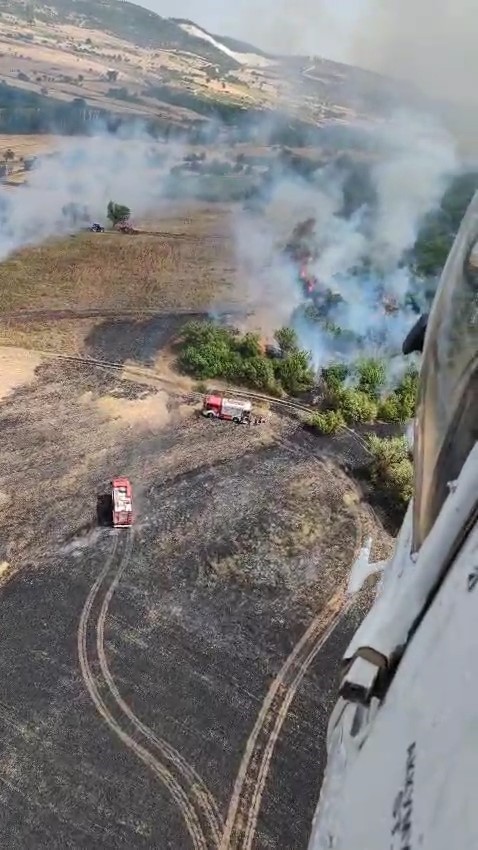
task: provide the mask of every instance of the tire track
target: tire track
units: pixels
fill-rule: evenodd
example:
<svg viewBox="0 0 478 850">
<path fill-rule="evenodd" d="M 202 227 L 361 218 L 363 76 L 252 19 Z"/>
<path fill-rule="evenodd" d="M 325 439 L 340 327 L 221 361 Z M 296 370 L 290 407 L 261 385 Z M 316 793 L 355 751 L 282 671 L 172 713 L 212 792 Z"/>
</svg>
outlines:
<svg viewBox="0 0 478 850">
<path fill-rule="evenodd" d="M 241 846 L 242 850 L 250 850 L 254 841 L 261 803 L 275 747 L 284 723 L 287 717 L 290 706 L 303 679 L 315 658 L 342 619 L 350 608 L 350 603 L 343 603 L 343 598 L 339 600 L 340 608 L 332 616 L 324 630 L 319 632 L 308 653 L 300 665 L 289 687 L 284 695 L 281 703 L 277 711 L 275 723 L 264 747 L 256 781 L 254 785 L 250 802 L 247 806 L 248 814 Z M 333 606 L 336 600 L 331 600 L 329 604 Z"/>
<path fill-rule="evenodd" d="M 78 355 L 70 355 L 39 349 L 27 349 L 30 351 L 50 360 L 58 359 L 63 361 L 77 363 L 92 367 L 121 372 L 124 376 L 132 379 L 136 377 L 146 378 L 154 384 L 159 384 L 168 388 L 168 392 L 181 396 L 187 396 L 193 400 L 200 401 L 205 394 L 196 391 L 186 392 L 177 390 L 177 385 L 174 380 L 162 377 L 149 368 L 113 361 L 109 361 Z M 314 407 L 287 399 L 281 399 L 254 391 L 250 391 L 227 386 L 218 391 L 252 400 L 265 402 L 279 411 L 289 411 L 295 414 L 310 414 L 314 412 Z M 351 428 L 344 426 L 344 430 L 368 455 L 372 454 L 365 439 Z"/>
<path fill-rule="evenodd" d="M 298 687 L 314 659 L 351 605 L 345 601 L 345 587 L 339 588 L 293 649 L 268 691 L 247 744 L 233 790 L 226 821 L 224 827 L 216 802 L 196 772 L 175 749 L 154 734 L 131 710 L 121 697 L 108 666 L 104 649 L 104 628 L 110 602 L 129 558 L 132 542 L 131 538 L 127 556 L 123 558 L 104 597 L 97 625 L 97 649 L 101 672 L 110 694 L 123 714 L 164 759 L 174 767 L 186 782 L 207 828 L 214 847 L 223 850 L 250 850 L 254 840 L 261 803 L 275 747 Z M 116 539 L 111 557 L 91 589 L 82 614 L 78 635 L 78 651 L 83 677 L 91 698 L 99 713 L 110 728 L 155 774 L 168 790 L 183 816 L 195 850 L 207 850 L 210 845 L 205 836 L 197 810 L 171 771 L 145 748 L 124 731 L 107 707 L 98 690 L 88 660 L 86 640 L 91 610 L 109 571 L 117 545 Z M 64 360 L 147 378 L 156 383 L 175 385 L 146 368 L 92 358 L 39 351 L 45 357 Z M 311 408 L 301 403 L 272 397 L 261 393 L 234 389 L 237 395 L 266 402 L 280 410 L 298 413 L 311 413 Z M 188 393 L 194 399 L 201 400 L 203 393 Z M 363 445 L 363 441 L 356 433 L 350 432 Z"/>
<path fill-rule="evenodd" d="M 205 825 L 210 833 L 211 842 L 214 847 L 218 847 L 224 825 L 215 799 L 200 777 L 183 756 L 163 739 L 156 736 L 151 729 L 138 718 L 121 696 L 116 685 L 108 665 L 105 652 L 104 639 L 105 624 L 111 600 L 128 562 L 123 560 L 110 585 L 104 597 L 97 623 L 97 651 L 101 670 L 109 690 L 119 708 L 135 727 L 159 753 L 161 758 L 169 762 L 188 784 L 190 793 L 195 799 L 198 812 L 202 814 Z"/>
<path fill-rule="evenodd" d="M 318 617 L 314 619 L 287 659 L 269 688 L 247 743 L 234 786 L 221 842 L 220 850 L 244 850 L 251 847 L 255 832 L 262 797 L 274 750 L 291 703 L 302 680 L 315 657 L 348 609 L 344 604 L 344 588 L 340 588 L 329 601 Z"/>
<path fill-rule="evenodd" d="M 195 850 L 208 850 L 208 845 L 197 814 L 190 800 L 184 790 L 169 770 L 145 748 L 124 731 L 109 709 L 101 696 L 93 675 L 88 655 L 87 640 L 91 613 L 101 588 L 107 577 L 113 563 L 118 546 L 118 536 L 116 535 L 112 550 L 102 570 L 90 590 L 81 615 L 77 636 L 78 657 L 84 682 L 97 711 L 109 727 L 125 745 L 129 749 L 150 769 L 167 789 L 182 815 Z M 120 564 L 115 572 L 114 577 L 125 568 L 132 550 L 133 534 L 129 532 L 127 541 L 121 556 Z"/>
<path fill-rule="evenodd" d="M 284 663 L 281 669 L 269 688 L 247 743 L 234 786 L 221 842 L 220 850 L 251 850 L 255 836 L 261 803 L 274 751 L 291 704 L 299 687 L 311 664 L 334 630 L 350 609 L 352 603 L 346 595 L 345 582 L 336 591 L 319 613 L 313 620 Z M 352 564 L 357 556 L 362 542 L 363 533 L 361 513 L 355 511 L 356 535 Z M 300 454 L 305 450 L 293 445 L 287 440 L 280 440 L 284 447 L 296 454 Z"/>
</svg>

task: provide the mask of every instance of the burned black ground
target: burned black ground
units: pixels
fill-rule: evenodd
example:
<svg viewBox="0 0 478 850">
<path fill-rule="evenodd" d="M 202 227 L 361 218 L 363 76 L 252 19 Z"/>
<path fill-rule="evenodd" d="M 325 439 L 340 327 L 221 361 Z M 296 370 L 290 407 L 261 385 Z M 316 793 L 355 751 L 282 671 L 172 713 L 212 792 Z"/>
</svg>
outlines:
<svg viewBox="0 0 478 850">
<path fill-rule="evenodd" d="M 109 610 L 105 636 L 108 661 L 119 691 L 139 718 L 178 750 L 209 786 L 224 816 L 244 748 L 268 687 L 301 634 L 347 572 L 357 541 L 356 513 L 347 478 L 325 457 L 315 457 L 291 421 L 273 418 L 264 429 L 206 422 L 159 393 L 154 397 L 162 416 L 147 423 L 137 419 L 135 410 L 150 390 L 100 370 L 56 362 L 39 367 L 34 383 L 17 390 L 0 405 L 0 431 L 3 461 L 0 488 L 6 495 L 0 543 L 0 556 L 18 571 L 2 589 L 0 645 L 0 722 L 3 727 L 0 763 L 0 841 L 11 850 L 35 848 L 184 848 L 191 846 L 182 821 L 165 788 L 110 731 L 91 702 L 80 673 L 76 643 L 79 620 L 88 592 L 109 555 L 115 531 L 97 527 L 96 500 L 114 474 L 126 474 L 132 479 L 137 513 L 133 550 Z M 329 640 L 300 687 L 276 750 L 260 816 L 255 846 L 295 850 L 305 849 L 320 785 L 326 717 L 333 697 L 338 660 L 352 628 L 353 616 Z M 116 400 L 117 408 L 101 406 L 104 399 Z M 120 407 L 128 402 L 131 422 Z"/>
</svg>

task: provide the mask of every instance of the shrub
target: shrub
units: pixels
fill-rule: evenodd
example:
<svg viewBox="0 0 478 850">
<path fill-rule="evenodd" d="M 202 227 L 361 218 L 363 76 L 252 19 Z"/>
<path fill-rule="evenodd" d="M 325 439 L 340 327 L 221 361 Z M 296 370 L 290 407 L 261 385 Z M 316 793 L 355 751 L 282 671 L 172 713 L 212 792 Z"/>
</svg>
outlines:
<svg viewBox="0 0 478 850">
<path fill-rule="evenodd" d="M 286 354 L 295 351 L 299 350 L 298 339 L 296 331 L 290 327 L 282 327 L 275 333 L 274 337 L 282 351 Z"/>
<path fill-rule="evenodd" d="M 261 348 L 259 336 L 256 334 L 250 333 L 246 333 L 241 339 L 238 344 L 239 353 L 244 357 L 260 357 L 261 353 Z"/>
<path fill-rule="evenodd" d="M 359 390 L 365 393 L 373 399 L 378 400 L 380 394 L 380 390 L 384 385 L 386 378 L 386 367 L 384 361 L 371 358 L 367 358 L 358 362 L 356 366 L 356 373 L 358 378 L 357 387 Z"/>
<path fill-rule="evenodd" d="M 299 392 L 312 386 L 313 376 L 307 353 L 296 350 L 286 358 L 275 363 L 261 353 L 259 337 L 251 332 L 241 336 L 236 329 L 219 327 L 212 323 L 190 322 L 184 327 L 179 358 L 179 364 L 182 370 L 201 379 L 216 378 L 222 377 L 232 382 L 245 383 L 255 388 L 264 390 L 276 396 L 281 395 L 282 387 L 291 393 Z"/>
<path fill-rule="evenodd" d="M 263 357 L 259 356 L 255 356 L 244 360 L 242 364 L 242 376 L 246 382 L 256 388 L 263 388 L 267 389 L 275 385 L 275 378 L 273 366 L 271 362 Z"/>
<path fill-rule="evenodd" d="M 322 377 L 328 389 L 333 392 L 337 392 L 341 388 L 349 373 L 348 367 L 344 364 L 335 364 L 322 369 Z"/>
<path fill-rule="evenodd" d="M 376 402 L 361 390 L 349 388 L 340 388 L 334 395 L 333 405 L 335 409 L 341 412 L 346 422 L 350 424 L 357 422 L 361 423 L 372 422 L 377 418 L 377 406 Z"/>
<path fill-rule="evenodd" d="M 404 419 L 409 419 L 413 417 L 415 412 L 418 391 L 419 377 L 419 372 L 413 367 L 408 369 L 399 385 L 395 391 L 400 400 L 402 407 Z"/>
<path fill-rule="evenodd" d="M 405 374 L 397 388 L 390 394 L 379 404 L 378 413 L 378 417 L 384 421 L 403 423 L 414 417 L 418 388 L 418 373 L 416 369 L 410 368 Z"/>
<path fill-rule="evenodd" d="M 287 392 L 292 395 L 298 395 L 312 388 L 315 382 L 315 376 L 310 364 L 310 355 L 306 352 L 298 350 L 291 352 L 286 358 L 276 361 L 274 366 L 276 378 Z"/>
<path fill-rule="evenodd" d="M 402 406 L 399 398 L 397 394 L 393 392 L 381 401 L 378 407 L 378 418 L 383 421 L 400 423 L 404 422 Z"/>
<path fill-rule="evenodd" d="M 413 492 L 413 465 L 411 460 L 409 447 L 405 437 L 381 438 L 373 435 L 368 438 L 369 448 L 372 454 L 372 459 L 370 469 L 370 476 L 373 482 L 379 486 L 402 504 L 406 505 L 412 496 Z"/>
<path fill-rule="evenodd" d="M 318 412 L 310 415 L 305 421 L 308 426 L 323 435 L 335 435 L 339 430 L 345 426 L 345 421 L 340 411 L 329 410 L 322 413 Z"/>
</svg>

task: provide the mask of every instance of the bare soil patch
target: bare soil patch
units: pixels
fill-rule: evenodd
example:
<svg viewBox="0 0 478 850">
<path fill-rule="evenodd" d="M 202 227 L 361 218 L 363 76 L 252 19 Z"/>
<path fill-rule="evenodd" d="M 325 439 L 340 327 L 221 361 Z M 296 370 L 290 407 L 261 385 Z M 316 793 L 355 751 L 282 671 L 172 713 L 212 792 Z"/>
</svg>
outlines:
<svg viewBox="0 0 478 850">
<path fill-rule="evenodd" d="M 155 430 L 164 426 L 170 421 L 170 413 L 167 393 L 159 392 L 152 395 L 150 390 L 145 389 L 142 397 L 135 399 L 125 399 L 121 397 L 110 395 L 102 396 L 96 401 L 96 405 L 101 414 L 116 424 L 122 430 L 126 427 L 143 430 Z M 91 403 L 93 393 L 89 392 L 82 396 L 84 403 Z"/>
<path fill-rule="evenodd" d="M 17 348 L 10 349 L 0 349 L 0 399 L 4 398 L 14 391 L 18 387 L 31 381 L 34 376 L 35 370 L 41 362 L 41 358 L 32 352 Z"/>
</svg>

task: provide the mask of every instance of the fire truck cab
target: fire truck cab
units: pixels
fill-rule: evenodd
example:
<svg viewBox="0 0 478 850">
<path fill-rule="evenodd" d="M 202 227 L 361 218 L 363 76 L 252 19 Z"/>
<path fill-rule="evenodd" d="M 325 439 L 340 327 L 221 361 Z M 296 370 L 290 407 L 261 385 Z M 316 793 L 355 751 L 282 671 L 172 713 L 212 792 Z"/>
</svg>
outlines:
<svg viewBox="0 0 478 850">
<path fill-rule="evenodd" d="M 202 415 L 211 418 L 218 418 L 232 421 L 238 424 L 243 423 L 249 423 L 251 420 L 251 411 L 252 407 L 251 402 L 247 401 L 225 398 L 221 396 L 211 395 L 205 395 L 203 402 Z"/>
<path fill-rule="evenodd" d="M 113 480 L 111 484 L 112 523 L 114 527 L 127 527 L 131 526 L 133 521 L 132 504 L 132 495 L 131 484 L 127 478 L 121 477 Z"/>
</svg>

